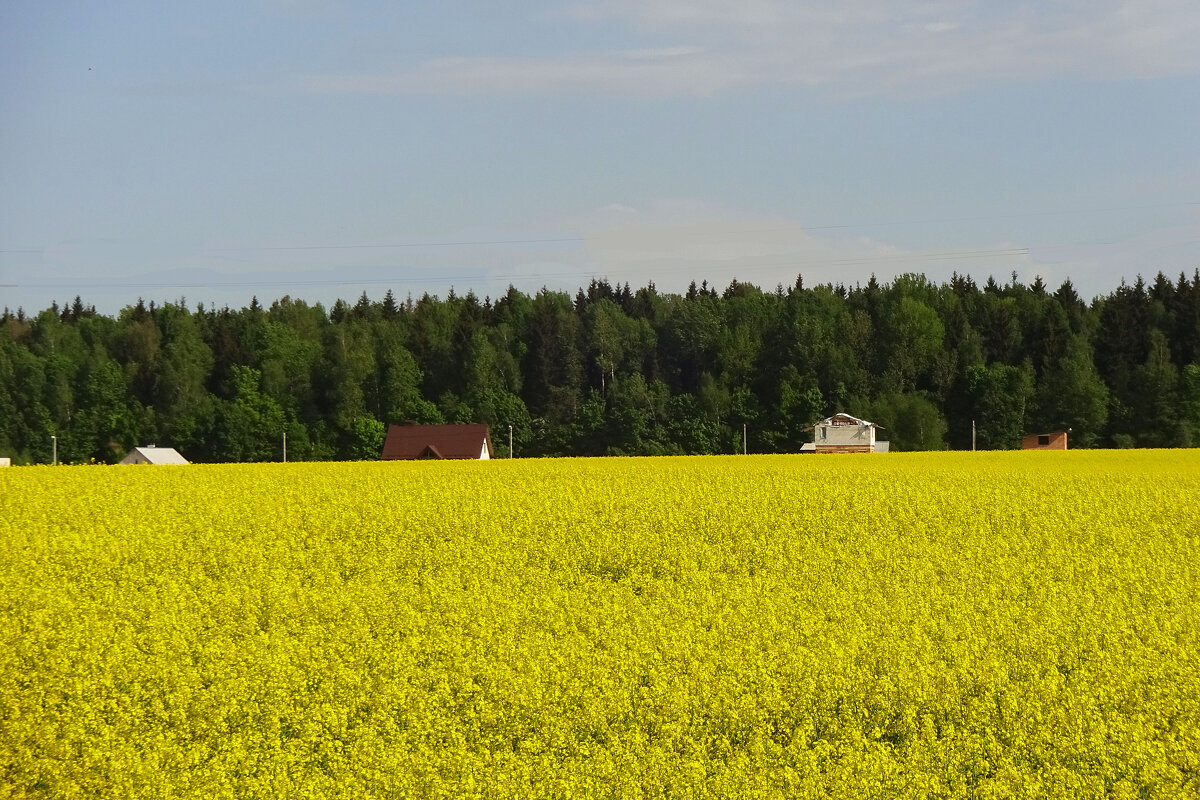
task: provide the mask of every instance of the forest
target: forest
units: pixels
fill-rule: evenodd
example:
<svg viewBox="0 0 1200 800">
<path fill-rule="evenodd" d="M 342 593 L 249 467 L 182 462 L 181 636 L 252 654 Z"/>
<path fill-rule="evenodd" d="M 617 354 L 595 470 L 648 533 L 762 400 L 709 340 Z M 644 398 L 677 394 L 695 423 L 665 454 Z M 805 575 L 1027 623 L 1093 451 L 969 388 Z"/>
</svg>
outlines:
<svg viewBox="0 0 1200 800">
<path fill-rule="evenodd" d="M 1188 447 L 1200 444 L 1200 276 L 1123 283 L 1108 294 L 1085 302 L 1068 280 L 1053 291 L 1041 281 L 979 284 L 963 275 L 939 285 L 912 273 L 882 284 L 791 286 L 767 290 L 735 280 L 721 291 L 702 282 L 679 294 L 595 280 L 575 295 L 544 289 L 531 296 L 511 287 L 499 298 L 464 295 L 368 298 L 324 306 L 289 297 L 237 309 L 137 301 L 110 318 L 78 298 L 31 315 L 5 308 L 0 318 L 0 454 L 20 463 L 64 462 L 114 463 L 136 445 L 172 446 L 196 462 L 278 461 L 286 435 L 288 461 L 378 459 L 387 423 L 489 423 L 497 455 L 509 456 L 509 425 L 515 457 L 738 453 L 770 453 L 797 452 L 814 422 L 838 410 L 878 422 L 894 451 L 971 449 L 973 426 L 978 449 L 1015 449 L 1022 434 L 1070 428 L 1071 448 Z"/>
</svg>

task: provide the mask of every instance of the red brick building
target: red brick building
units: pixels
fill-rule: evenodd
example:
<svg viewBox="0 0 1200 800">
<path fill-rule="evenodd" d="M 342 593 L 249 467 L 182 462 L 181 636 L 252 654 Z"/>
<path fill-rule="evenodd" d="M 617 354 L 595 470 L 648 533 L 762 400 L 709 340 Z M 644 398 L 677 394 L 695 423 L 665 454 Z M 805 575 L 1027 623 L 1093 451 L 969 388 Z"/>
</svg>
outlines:
<svg viewBox="0 0 1200 800">
<path fill-rule="evenodd" d="M 1027 434 L 1022 437 L 1021 449 L 1026 450 L 1068 450 L 1068 430 L 1064 430 L 1038 434 Z"/>
</svg>

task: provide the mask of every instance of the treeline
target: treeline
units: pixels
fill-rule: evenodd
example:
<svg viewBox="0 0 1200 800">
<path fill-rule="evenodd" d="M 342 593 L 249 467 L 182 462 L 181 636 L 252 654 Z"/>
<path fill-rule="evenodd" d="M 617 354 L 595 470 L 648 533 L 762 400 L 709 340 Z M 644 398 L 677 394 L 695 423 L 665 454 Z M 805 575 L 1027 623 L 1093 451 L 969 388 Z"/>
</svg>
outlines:
<svg viewBox="0 0 1200 800">
<path fill-rule="evenodd" d="M 489 422 L 499 455 L 507 454 L 509 425 L 517 456 L 740 453 L 745 430 L 750 452 L 795 452 L 813 422 L 839 410 L 879 422 L 896 450 L 969 449 L 974 425 L 979 449 L 1014 448 L 1022 433 L 1070 428 L 1072 447 L 1171 447 L 1200 445 L 1200 272 L 1125 285 L 1087 304 L 1067 281 L 1053 292 L 1040 281 L 978 284 L 962 275 L 938 286 L 917 275 L 903 275 L 889 284 L 796 286 L 768 291 L 736 280 L 721 292 L 703 283 L 680 295 L 596 280 L 575 296 L 544 289 L 532 297 L 512 288 L 496 299 L 454 294 L 398 302 L 393 295 L 325 308 L 289 298 L 239 309 L 137 302 L 112 319 L 80 300 L 30 316 L 5 309 L 0 319 L 0 452 L 18 463 L 50 461 L 53 434 L 61 462 L 114 462 L 139 443 L 174 446 L 194 462 L 279 460 L 285 433 L 289 460 L 376 459 L 387 422 Z"/>
</svg>

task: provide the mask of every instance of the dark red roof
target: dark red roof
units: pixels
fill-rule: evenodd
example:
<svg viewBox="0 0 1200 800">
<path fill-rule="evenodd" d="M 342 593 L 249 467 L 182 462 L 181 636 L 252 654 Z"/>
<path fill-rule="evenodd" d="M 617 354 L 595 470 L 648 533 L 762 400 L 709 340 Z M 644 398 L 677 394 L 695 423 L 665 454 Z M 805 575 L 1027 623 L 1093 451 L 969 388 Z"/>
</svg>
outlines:
<svg viewBox="0 0 1200 800">
<path fill-rule="evenodd" d="M 479 459 L 485 442 L 490 457 L 493 451 L 487 424 L 435 425 L 406 424 L 389 426 L 381 456 L 381 460 L 444 459 Z"/>
</svg>

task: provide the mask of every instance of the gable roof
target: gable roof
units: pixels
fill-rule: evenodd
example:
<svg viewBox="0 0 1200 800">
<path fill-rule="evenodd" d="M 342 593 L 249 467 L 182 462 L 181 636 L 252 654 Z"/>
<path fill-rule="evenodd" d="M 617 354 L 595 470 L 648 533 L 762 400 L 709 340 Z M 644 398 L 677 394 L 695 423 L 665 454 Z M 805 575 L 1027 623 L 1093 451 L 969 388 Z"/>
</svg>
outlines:
<svg viewBox="0 0 1200 800">
<path fill-rule="evenodd" d="M 157 465 L 186 465 L 190 463 L 173 448 L 145 446 L 133 448 L 119 463 L 126 464 L 146 463 Z"/>
<path fill-rule="evenodd" d="M 490 456 L 493 449 L 487 424 L 430 425 L 404 424 L 389 426 L 381 455 L 381 460 L 403 460 L 427 458 L 438 459 L 479 459 L 485 443 Z"/>
<path fill-rule="evenodd" d="M 882 429 L 882 427 L 873 422 L 858 418 L 848 414 L 840 412 L 832 416 L 818 422 L 803 430 L 812 430 L 819 425 L 854 424 L 869 427 L 873 427 Z"/>
</svg>

